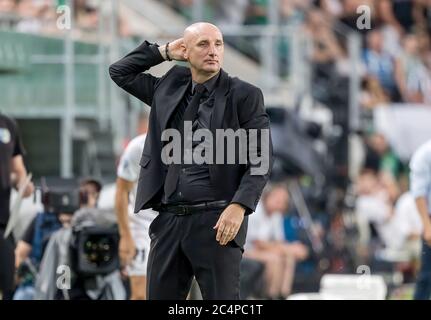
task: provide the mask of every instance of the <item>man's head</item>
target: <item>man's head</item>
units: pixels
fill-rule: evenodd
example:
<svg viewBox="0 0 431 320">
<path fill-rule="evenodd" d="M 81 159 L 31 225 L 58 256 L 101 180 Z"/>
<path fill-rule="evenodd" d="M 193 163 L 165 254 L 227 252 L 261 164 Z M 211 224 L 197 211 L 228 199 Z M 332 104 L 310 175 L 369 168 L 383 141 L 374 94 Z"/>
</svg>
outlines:
<svg viewBox="0 0 431 320">
<path fill-rule="evenodd" d="M 214 75 L 218 73 L 223 63 L 224 49 L 223 37 L 220 30 L 214 25 L 209 23 L 200 22 L 191 25 L 185 29 L 183 37 L 184 43 L 183 42 L 184 57 L 190 64 L 193 73 L 209 76 Z"/>
<path fill-rule="evenodd" d="M 265 210 L 269 215 L 276 212 L 283 213 L 287 211 L 289 203 L 289 195 L 288 191 L 286 187 L 280 184 L 274 185 L 268 185 L 265 189 L 262 197 Z"/>
<path fill-rule="evenodd" d="M 102 188 L 101 184 L 96 180 L 92 179 L 86 179 L 81 182 L 79 192 L 80 190 L 81 203 L 81 207 L 85 207 L 94 208 L 97 206 L 98 199 Z"/>
<path fill-rule="evenodd" d="M 374 51 L 379 53 L 383 51 L 383 42 L 384 44 L 382 31 L 379 29 L 375 29 L 368 32 L 367 37 L 367 44 L 368 48 Z"/>
</svg>

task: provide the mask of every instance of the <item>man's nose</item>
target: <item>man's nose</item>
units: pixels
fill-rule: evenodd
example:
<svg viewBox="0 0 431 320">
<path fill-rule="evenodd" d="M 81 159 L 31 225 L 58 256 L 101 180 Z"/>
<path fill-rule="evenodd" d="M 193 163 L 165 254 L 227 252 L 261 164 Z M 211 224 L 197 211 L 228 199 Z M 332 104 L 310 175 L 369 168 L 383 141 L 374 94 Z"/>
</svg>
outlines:
<svg viewBox="0 0 431 320">
<path fill-rule="evenodd" d="M 215 44 L 210 44 L 209 49 L 209 54 L 212 58 L 213 57 L 216 55 L 216 48 Z"/>
</svg>

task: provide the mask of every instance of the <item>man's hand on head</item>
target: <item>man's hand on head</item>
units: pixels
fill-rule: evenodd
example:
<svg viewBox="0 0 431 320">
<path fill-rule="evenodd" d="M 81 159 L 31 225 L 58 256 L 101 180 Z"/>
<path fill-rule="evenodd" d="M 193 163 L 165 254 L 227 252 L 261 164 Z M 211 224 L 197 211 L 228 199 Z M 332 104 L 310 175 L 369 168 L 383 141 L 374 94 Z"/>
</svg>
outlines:
<svg viewBox="0 0 431 320">
<path fill-rule="evenodd" d="M 182 37 L 171 42 L 169 42 L 168 50 L 168 54 L 170 58 L 170 59 L 178 61 L 187 61 L 185 57 L 184 56 L 184 51 L 185 53 L 184 46 L 183 47 L 184 41 Z M 167 60 L 166 51 L 166 45 L 164 45 L 159 47 L 159 50 L 165 60 Z"/>
<path fill-rule="evenodd" d="M 223 211 L 214 227 L 217 230 L 216 239 L 221 245 L 225 245 L 229 242 L 233 240 L 237 234 L 244 218 L 245 208 L 238 204 L 232 203 Z"/>
</svg>

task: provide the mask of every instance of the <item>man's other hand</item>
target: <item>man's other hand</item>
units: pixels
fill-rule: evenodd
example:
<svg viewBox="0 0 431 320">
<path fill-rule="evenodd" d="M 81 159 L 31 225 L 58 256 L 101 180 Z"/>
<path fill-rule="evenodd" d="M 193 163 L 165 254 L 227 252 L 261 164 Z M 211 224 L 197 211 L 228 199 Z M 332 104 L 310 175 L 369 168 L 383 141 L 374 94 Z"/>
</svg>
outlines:
<svg viewBox="0 0 431 320">
<path fill-rule="evenodd" d="M 223 211 L 214 227 L 217 230 L 216 239 L 221 245 L 225 245 L 229 242 L 233 240 L 237 234 L 244 218 L 245 209 L 241 205 L 233 203 L 235 204 L 231 204 Z"/>
<path fill-rule="evenodd" d="M 121 236 L 119 244 L 119 255 L 122 266 L 129 266 L 136 254 L 136 247 L 133 238 L 129 235 L 125 235 L 127 236 Z"/>
</svg>

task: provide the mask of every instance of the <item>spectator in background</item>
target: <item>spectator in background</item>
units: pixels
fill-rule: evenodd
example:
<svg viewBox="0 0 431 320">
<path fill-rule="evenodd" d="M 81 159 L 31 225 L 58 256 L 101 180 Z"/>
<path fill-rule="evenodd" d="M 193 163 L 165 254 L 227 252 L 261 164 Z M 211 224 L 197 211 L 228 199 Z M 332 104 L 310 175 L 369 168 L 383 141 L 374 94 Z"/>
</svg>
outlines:
<svg viewBox="0 0 431 320">
<path fill-rule="evenodd" d="M 403 169 L 402 164 L 399 158 L 395 153 L 390 147 L 384 135 L 378 132 L 374 132 L 368 136 L 367 141 L 367 150 L 365 162 L 365 168 L 373 170 L 377 172 L 386 172 L 391 174 L 394 178 L 398 179 Z"/>
<path fill-rule="evenodd" d="M 93 31 L 97 30 L 99 22 L 99 12 L 97 6 L 95 5 L 88 4 L 84 3 L 82 7 L 78 7 L 78 11 L 76 13 L 77 25 L 82 29 L 85 31 Z"/>
<path fill-rule="evenodd" d="M 316 5 L 320 8 L 327 14 L 332 17 L 339 18 L 343 13 L 343 5 L 342 1 L 338 0 L 317 0 L 319 1 L 315 1 Z"/>
<path fill-rule="evenodd" d="M 427 71 L 431 70 L 431 33 L 426 30 L 421 30 L 416 34 L 418 43 L 419 51 L 420 56 L 422 61 L 427 68 L 429 70 Z M 431 8 L 430 6 L 430 10 L 431 12 Z"/>
<path fill-rule="evenodd" d="M 15 11 L 16 7 L 16 5 L 15 0 L 0 0 L 0 13 L 12 13 Z"/>
<path fill-rule="evenodd" d="M 426 34 L 431 34 L 431 0 L 417 0 L 415 9 L 414 14 L 418 30 L 423 30 Z"/>
<path fill-rule="evenodd" d="M 365 109 L 372 109 L 380 105 L 384 105 L 390 102 L 390 99 L 381 86 L 379 82 L 375 77 L 371 76 L 366 76 L 362 81 L 362 88 L 360 100 L 361 106 Z"/>
<path fill-rule="evenodd" d="M 269 5 L 268 0 L 250 0 L 249 3 L 247 10 L 246 18 L 244 23 L 247 25 L 264 25 L 268 23 L 268 15 L 267 11 Z"/>
<path fill-rule="evenodd" d="M 414 9 L 416 5 L 417 0 L 380 0 L 376 2 L 378 11 L 383 22 L 384 22 L 394 27 L 401 36 L 408 32 L 411 32 L 415 24 L 414 13 Z"/>
<path fill-rule="evenodd" d="M 403 51 L 397 59 L 396 80 L 404 102 L 415 103 L 424 103 L 424 98 L 428 90 L 431 90 L 431 78 L 430 73 L 422 62 L 419 50 L 419 45 L 417 37 L 411 33 L 403 38 Z"/>
<path fill-rule="evenodd" d="M 343 57 L 343 52 L 333 31 L 330 22 L 327 21 L 322 11 L 317 9 L 312 9 L 307 12 L 306 27 L 306 32 L 311 38 L 313 42 L 313 46 L 312 61 L 316 64 L 332 64 Z"/>
<path fill-rule="evenodd" d="M 400 231 L 400 237 L 398 238 L 391 235 L 391 237 L 395 243 L 399 243 L 399 246 L 394 246 L 394 250 L 407 250 L 408 258 L 414 260 L 418 260 L 420 257 L 421 236 L 423 229 L 422 223 L 419 211 L 417 209 L 413 195 L 409 192 L 404 192 L 398 199 L 395 205 L 394 220 Z"/>
<path fill-rule="evenodd" d="M 207 2 L 213 9 L 214 20 L 217 25 L 224 26 L 241 25 L 244 23 L 245 15 L 249 0 L 207 0 Z"/>
<path fill-rule="evenodd" d="M 371 224 L 375 227 L 379 242 L 377 247 L 381 249 L 381 257 L 390 261 L 414 261 L 418 256 L 418 249 L 417 240 L 422 228 L 419 215 L 414 207 L 414 201 L 410 194 L 406 193 L 399 197 L 399 189 L 396 182 L 390 174 L 384 173 L 376 174 L 376 172 L 369 170 L 364 170 L 358 180 L 356 187 L 357 194 L 356 207 L 356 216 L 360 233 L 360 245 L 370 248 L 370 232 L 369 228 Z"/>
<path fill-rule="evenodd" d="M 20 15 L 20 20 L 16 27 L 18 32 L 29 33 L 39 33 L 42 27 L 41 22 L 38 18 L 38 13 L 39 15 L 38 9 L 35 5 L 32 0 L 24 0 L 17 2 L 17 10 L 19 17 Z"/>
<path fill-rule="evenodd" d="M 272 299 L 281 298 L 286 298 L 291 292 L 296 263 L 305 259 L 308 255 L 308 248 L 301 243 L 297 242 L 289 243 L 285 240 L 284 231 L 283 214 L 288 210 L 289 195 L 287 189 L 283 186 L 276 185 L 266 188 L 258 205 L 255 214 L 249 218 L 248 235 L 244 255 L 247 258 L 256 260 L 264 264 L 265 295 Z"/>
<path fill-rule="evenodd" d="M 305 21 L 306 12 L 311 9 L 312 1 L 310 0 L 280 0 L 280 7 L 281 23 L 286 24 L 294 25 L 301 24 Z"/>
<path fill-rule="evenodd" d="M 365 248 L 370 247 L 370 233 L 369 228 L 371 223 L 376 227 L 380 240 L 384 242 L 385 231 L 383 229 L 385 225 L 391 217 L 393 213 L 393 200 L 389 191 L 381 181 L 377 172 L 369 169 L 364 169 L 358 178 L 355 187 L 357 197 L 355 205 L 355 214 L 358 222 L 359 232 L 359 245 Z"/>
<path fill-rule="evenodd" d="M 363 53 L 363 60 L 366 66 L 367 72 L 370 76 L 377 78 L 385 91 L 391 98 L 391 100 L 395 102 L 400 101 L 399 89 L 395 80 L 395 62 L 392 56 L 384 50 L 384 38 L 381 29 L 372 29 L 367 35 L 366 47 Z"/>
</svg>

